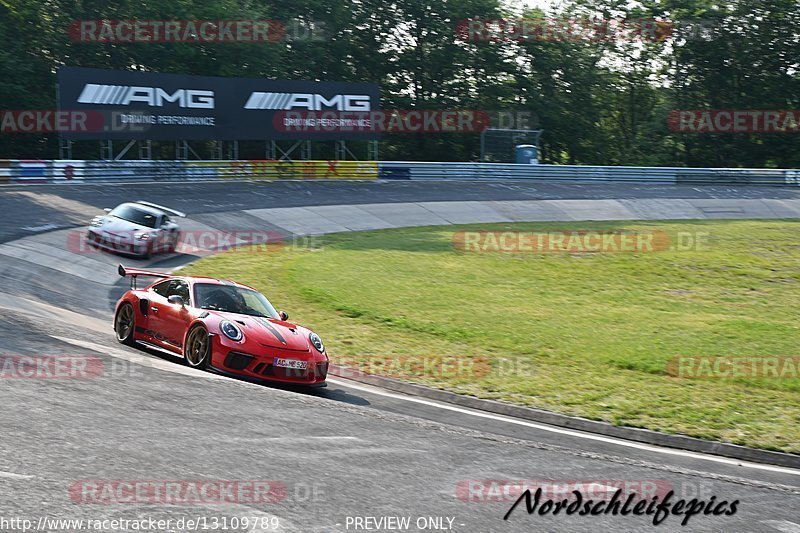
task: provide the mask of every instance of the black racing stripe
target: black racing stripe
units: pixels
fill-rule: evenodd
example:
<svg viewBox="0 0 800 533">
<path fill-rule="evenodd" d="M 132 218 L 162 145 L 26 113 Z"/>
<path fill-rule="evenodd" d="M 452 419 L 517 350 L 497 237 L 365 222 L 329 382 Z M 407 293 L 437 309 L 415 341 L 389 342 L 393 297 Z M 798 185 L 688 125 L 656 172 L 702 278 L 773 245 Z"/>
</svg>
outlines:
<svg viewBox="0 0 800 533">
<path fill-rule="evenodd" d="M 256 322 L 257 321 L 269 330 L 281 343 L 285 345 L 287 344 L 285 339 L 275 327 L 267 320 L 260 317 L 255 317 Z"/>
</svg>

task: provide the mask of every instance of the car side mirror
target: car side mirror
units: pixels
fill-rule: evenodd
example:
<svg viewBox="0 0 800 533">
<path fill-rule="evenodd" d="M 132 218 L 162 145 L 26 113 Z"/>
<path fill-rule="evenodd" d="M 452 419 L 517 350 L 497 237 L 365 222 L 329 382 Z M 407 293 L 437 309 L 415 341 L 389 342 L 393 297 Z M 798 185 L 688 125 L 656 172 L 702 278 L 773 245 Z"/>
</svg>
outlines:
<svg viewBox="0 0 800 533">
<path fill-rule="evenodd" d="M 182 297 L 178 295 L 172 295 L 168 297 L 168 302 L 171 304 L 175 304 L 179 305 L 183 307 L 185 303 Z"/>
<path fill-rule="evenodd" d="M 288 320 L 289 316 L 285 311 L 280 311 L 279 313 L 281 320 L 286 321 Z"/>
<path fill-rule="evenodd" d="M 104 210 L 103 208 L 104 212 L 108 213 L 112 211 L 112 209 L 110 208 L 104 208 Z"/>
</svg>

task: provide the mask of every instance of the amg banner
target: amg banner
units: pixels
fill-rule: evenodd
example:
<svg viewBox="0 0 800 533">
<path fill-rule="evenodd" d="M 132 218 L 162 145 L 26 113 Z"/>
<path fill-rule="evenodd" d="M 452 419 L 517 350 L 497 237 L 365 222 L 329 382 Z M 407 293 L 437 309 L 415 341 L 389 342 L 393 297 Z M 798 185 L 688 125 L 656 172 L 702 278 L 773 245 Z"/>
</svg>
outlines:
<svg viewBox="0 0 800 533">
<path fill-rule="evenodd" d="M 326 115 L 338 117 L 348 113 L 363 117 L 379 109 L 379 89 L 377 84 L 357 83 L 274 80 L 265 79 L 213 77 L 126 71 L 115 71 L 77 67 L 61 67 L 58 72 L 58 106 L 60 111 L 84 115 L 92 120 L 74 120 L 75 127 L 60 132 L 63 138 L 74 140 L 186 140 L 376 139 L 378 135 L 374 130 L 341 127 L 341 120 L 326 119 Z M 292 126 L 296 116 L 311 117 L 331 125 L 327 130 L 308 132 Z"/>
</svg>

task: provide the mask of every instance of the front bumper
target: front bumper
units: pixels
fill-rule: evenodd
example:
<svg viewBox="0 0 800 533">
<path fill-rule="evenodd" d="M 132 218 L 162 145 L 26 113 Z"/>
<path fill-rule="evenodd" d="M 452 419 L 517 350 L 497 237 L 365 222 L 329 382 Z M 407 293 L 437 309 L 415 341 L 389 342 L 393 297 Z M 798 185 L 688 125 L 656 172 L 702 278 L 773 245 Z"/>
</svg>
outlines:
<svg viewBox="0 0 800 533">
<path fill-rule="evenodd" d="M 264 380 L 312 386 L 324 386 L 327 376 L 329 363 L 325 355 L 314 352 L 300 352 L 260 346 L 256 349 L 248 348 L 228 339 L 222 335 L 212 335 L 212 366 L 221 371 L 260 380 Z M 293 369 L 275 366 L 273 361 L 278 358 L 302 360 L 307 362 L 307 369 Z"/>
<path fill-rule="evenodd" d="M 110 235 L 104 232 L 98 232 L 90 229 L 87 233 L 86 238 L 89 243 L 106 250 L 137 255 L 146 255 L 149 243 L 146 241 L 136 241 L 126 237 L 116 236 Z"/>
</svg>

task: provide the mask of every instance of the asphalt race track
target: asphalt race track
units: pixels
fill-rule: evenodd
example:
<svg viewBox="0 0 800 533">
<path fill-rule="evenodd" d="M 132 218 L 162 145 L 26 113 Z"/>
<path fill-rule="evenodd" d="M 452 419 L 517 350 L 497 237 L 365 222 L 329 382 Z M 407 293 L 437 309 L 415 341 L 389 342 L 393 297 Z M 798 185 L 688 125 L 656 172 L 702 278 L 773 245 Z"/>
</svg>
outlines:
<svg viewBox="0 0 800 533">
<path fill-rule="evenodd" d="M 712 187 L 503 182 L 248 182 L 158 183 L 118 185 L 10 186 L 0 188 L 0 248 L 0 354 L 7 356 L 93 356 L 103 368 L 94 379 L 3 379 L 0 383 L 0 516 L 100 519 L 183 519 L 248 517 L 265 519 L 260 525 L 235 531 L 356 531 L 356 517 L 410 516 L 410 531 L 502 532 L 507 531 L 719 531 L 800 532 L 800 470 L 762 465 L 620 441 L 512 419 L 389 392 L 333 377 L 327 388 L 308 392 L 249 383 L 189 369 L 176 358 L 117 344 L 111 326 L 112 306 L 127 284 L 115 277 L 115 263 L 144 263 L 103 253 L 85 259 L 67 250 L 63 235 L 84 224 L 102 209 L 127 200 L 145 199 L 188 212 L 187 226 L 229 228 L 249 220 L 251 227 L 280 230 L 284 227 L 244 211 L 288 207 L 471 201 L 661 199 L 800 201 L 800 189 L 720 186 Z M 677 498 L 741 501 L 734 516 L 694 516 L 684 528 L 679 516 L 669 516 L 656 529 L 648 516 L 528 516 L 522 504 L 506 522 L 502 518 L 514 501 L 486 490 L 489 480 L 540 480 L 606 487 L 625 481 L 632 486 L 674 490 Z M 268 503 L 246 495 L 234 501 L 172 504 L 154 501 L 98 503 L 92 480 L 124 482 L 207 481 L 268 481 L 272 490 Z M 196 258 L 178 255 L 154 260 L 157 267 L 174 267 Z M 277 302 L 291 313 L 292 302 Z M 173 525 L 168 531 L 191 530 Z"/>
</svg>

